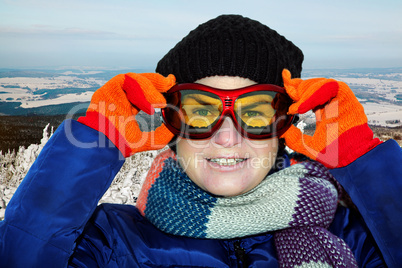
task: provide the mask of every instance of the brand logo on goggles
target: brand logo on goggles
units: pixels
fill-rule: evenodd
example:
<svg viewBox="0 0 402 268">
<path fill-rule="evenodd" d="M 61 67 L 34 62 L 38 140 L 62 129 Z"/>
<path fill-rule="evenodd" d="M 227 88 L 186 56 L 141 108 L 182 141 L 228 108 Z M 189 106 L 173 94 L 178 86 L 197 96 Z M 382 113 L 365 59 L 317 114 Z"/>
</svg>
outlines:
<svg viewBox="0 0 402 268">
<path fill-rule="evenodd" d="M 225 106 L 232 106 L 233 100 L 231 98 L 227 97 L 225 100 Z"/>
</svg>

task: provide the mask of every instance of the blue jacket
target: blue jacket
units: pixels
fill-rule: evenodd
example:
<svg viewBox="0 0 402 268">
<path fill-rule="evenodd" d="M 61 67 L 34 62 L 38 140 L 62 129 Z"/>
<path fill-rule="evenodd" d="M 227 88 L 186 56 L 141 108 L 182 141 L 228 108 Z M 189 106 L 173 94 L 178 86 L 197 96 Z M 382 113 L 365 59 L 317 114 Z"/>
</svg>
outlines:
<svg viewBox="0 0 402 268">
<path fill-rule="evenodd" d="M 57 130 L 43 150 L 14 195 L 7 208 L 4 221 L 0 222 L 0 267 L 180 267 L 239 267 L 240 263 L 253 267 L 278 267 L 272 234 L 269 233 L 232 240 L 214 240 L 179 237 L 163 233 L 141 216 L 134 206 L 106 204 L 97 207 L 98 202 L 123 164 L 124 160 L 119 151 L 109 143 L 105 136 L 73 120 L 67 120 Z M 402 231 L 400 227 L 402 223 L 402 182 L 400 178 L 402 155 L 400 147 L 393 140 L 378 146 L 347 167 L 331 171 L 349 193 L 362 214 L 340 207 L 330 228 L 331 232 L 344 239 L 351 248 L 361 267 L 384 267 L 384 261 L 391 267 L 402 267 Z"/>
</svg>

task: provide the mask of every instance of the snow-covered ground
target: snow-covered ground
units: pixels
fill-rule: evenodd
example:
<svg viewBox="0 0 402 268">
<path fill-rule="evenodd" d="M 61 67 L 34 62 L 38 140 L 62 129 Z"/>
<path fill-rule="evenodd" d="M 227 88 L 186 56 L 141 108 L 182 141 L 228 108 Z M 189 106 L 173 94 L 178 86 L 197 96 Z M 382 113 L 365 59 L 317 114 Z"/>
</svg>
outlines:
<svg viewBox="0 0 402 268">
<path fill-rule="evenodd" d="M 382 97 L 389 101 L 395 101 L 399 100 L 395 97 L 399 94 L 402 94 L 402 81 L 389 80 L 368 78 L 346 78 L 340 77 L 335 79 L 337 79 L 346 83 L 351 87 L 365 87 L 368 93 L 373 94 L 378 94 L 379 97 Z"/>
<path fill-rule="evenodd" d="M 402 106 L 383 102 L 382 103 L 364 102 L 362 104 L 366 113 L 369 125 L 376 126 L 388 127 L 393 128 L 402 126 Z M 315 116 L 313 112 L 310 111 L 304 115 L 300 115 L 300 118 L 308 125 L 315 125 Z"/>
<path fill-rule="evenodd" d="M 26 87 L 34 91 L 41 89 L 54 89 L 70 87 L 75 87 L 82 88 L 89 87 L 92 85 L 102 85 L 106 81 L 102 80 L 89 77 L 85 78 L 80 78 L 75 76 L 63 75 L 52 77 L 8 77 L 0 78 L 0 85 L 17 86 L 21 88 L 25 88 Z"/>
<path fill-rule="evenodd" d="M 89 102 L 94 90 L 88 91 L 88 89 L 97 88 L 103 85 L 106 81 L 89 77 L 84 79 L 74 76 L 62 75 L 60 76 L 40 78 L 24 77 L 0 78 L 0 102 L 21 102 L 20 108 L 31 108 L 49 105 L 61 104 L 75 102 Z M 43 91 L 45 89 L 46 93 L 57 92 L 61 92 L 67 88 L 74 88 L 80 91 L 76 93 L 55 94 L 55 97 L 49 98 L 44 98 L 42 94 L 34 94 L 39 90 Z M 72 74 L 74 73 L 68 72 L 65 74 Z"/>
<path fill-rule="evenodd" d="M 22 108 L 31 108 L 44 106 L 49 105 L 53 105 L 66 103 L 79 102 L 89 102 L 94 92 L 92 92 L 88 91 L 83 93 L 77 94 L 66 94 L 56 98 L 43 100 L 39 97 L 31 99 L 25 99 L 20 106 Z"/>
<path fill-rule="evenodd" d="M 47 125 L 43 132 L 43 137 L 40 144 L 33 144 L 26 148 L 22 147 L 16 152 L 12 152 L 4 153 L 0 151 L 0 166 L 2 167 L 0 171 L 0 221 L 4 218 L 5 209 L 17 188 L 25 176 L 29 169 L 52 134 L 54 130 L 49 130 Z M 127 159 L 111 185 L 100 201 L 100 203 L 108 203 L 135 204 L 139 191 L 153 160 L 162 149 L 157 151 L 150 151 L 138 153 Z"/>
<path fill-rule="evenodd" d="M 402 106 L 389 104 L 390 103 L 377 103 L 367 102 L 362 104 L 366 114 L 368 118 L 368 123 L 371 125 L 383 126 L 388 127 L 393 127 L 402 126 Z"/>
<path fill-rule="evenodd" d="M 102 86 L 106 81 L 98 77 L 91 77 L 91 75 L 101 73 L 101 71 L 72 71 L 70 70 L 51 77 L 6 77 L 0 78 L 0 102 L 21 102 L 20 108 L 32 108 L 50 105 L 81 102 L 89 102 L 95 88 Z M 369 124 L 389 127 L 402 126 L 402 105 L 400 105 L 402 100 L 402 83 L 401 79 L 402 73 L 393 73 L 377 75 L 359 73 L 350 77 L 349 73 L 346 72 L 340 75 L 335 75 L 333 78 L 347 83 L 355 92 L 365 109 L 368 118 Z M 51 98 L 42 94 L 33 94 L 39 90 L 49 93 L 63 92 L 67 88 L 74 88 L 80 92 L 65 92 L 61 94 L 53 94 Z"/>
</svg>

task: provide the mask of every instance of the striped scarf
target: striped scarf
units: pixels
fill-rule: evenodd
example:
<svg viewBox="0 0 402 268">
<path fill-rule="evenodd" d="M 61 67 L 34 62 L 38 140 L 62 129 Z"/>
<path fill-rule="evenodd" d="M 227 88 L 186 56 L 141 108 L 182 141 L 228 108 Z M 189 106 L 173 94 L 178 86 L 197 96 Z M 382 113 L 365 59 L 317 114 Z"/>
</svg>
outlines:
<svg viewBox="0 0 402 268">
<path fill-rule="evenodd" d="M 155 159 L 144 183 L 137 201 L 137 206 L 143 215 L 159 229 L 170 234 L 195 238 L 228 239 L 237 238 L 269 232 L 273 232 L 280 265 L 282 267 L 357 267 L 353 254 L 344 241 L 331 233 L 327 229 L 332 221 L 337 207 L 338 196 L 337 183 L 325 167 L 318 163 L 312 162 L 307 162 L 289 167 L 270 175 L 252 190 L 242 195 L 231 197 L 221 197 L 213 196 L 201 189 L 192 182 L 180 166 L 174 154 L 170 149 L 163 152 Z"/>
</svg>

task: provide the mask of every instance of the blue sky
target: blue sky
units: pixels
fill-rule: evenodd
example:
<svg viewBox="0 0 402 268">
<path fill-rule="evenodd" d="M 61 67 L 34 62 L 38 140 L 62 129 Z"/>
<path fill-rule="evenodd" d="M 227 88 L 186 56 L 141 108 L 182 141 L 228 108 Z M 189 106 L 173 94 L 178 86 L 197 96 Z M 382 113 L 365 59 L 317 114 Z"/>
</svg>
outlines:
<svg viewBox="0 0 402 268">
<path fill-rule="evenodd" d="M 104 68 L 145 68 L 154 69 L 158 60 L 191 30 L 201 23 L 222 14 L 240 14 L 258 20 L 282 34 L 301 48 L 305 55 L 304 68 L 311 68 L 402 67 L 402 0 L 336 0 L 287 0 L 279 1 L 265 0 L 231 1 L 205 0 L 201 1 L 169 0 L 160 1 L 112 0 L 0 0 L 0 68 L 21 68 L 70 66 Z"/>
</svg>

